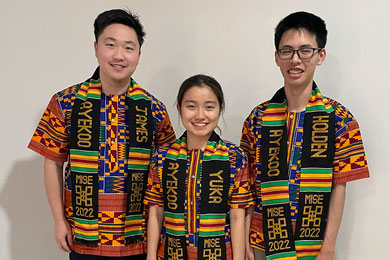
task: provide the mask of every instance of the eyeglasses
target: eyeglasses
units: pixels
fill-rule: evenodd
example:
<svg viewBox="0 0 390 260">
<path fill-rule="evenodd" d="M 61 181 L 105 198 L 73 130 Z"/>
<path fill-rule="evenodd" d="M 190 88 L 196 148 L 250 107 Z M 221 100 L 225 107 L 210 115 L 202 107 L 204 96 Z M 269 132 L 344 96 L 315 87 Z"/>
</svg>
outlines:
<svg viewBox="0 0 390 260">
<path fill-rule="evenodd" d="M 285 60 L 287 60 L 293 58 L 294 54 L 297 53 L 298 57 L 301 59 L 309 59 L 313 57 L 315 50 L 321 51 L 320 50 L 323 48 L 308 48 L 304 47 L 306 48 L 301 48 L 296 50 L 288 48 L 280 49 L 277 50 L 278 55 L 280 59 Z"/>
</svg>

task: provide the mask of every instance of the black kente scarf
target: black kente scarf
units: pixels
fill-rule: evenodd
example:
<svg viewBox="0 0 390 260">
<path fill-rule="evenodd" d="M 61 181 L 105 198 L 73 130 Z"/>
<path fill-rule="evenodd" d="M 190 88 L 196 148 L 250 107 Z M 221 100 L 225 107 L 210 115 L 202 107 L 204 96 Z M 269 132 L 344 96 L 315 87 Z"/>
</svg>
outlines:
<svg viewBox="0 0 390 260">
<path fill-rule="evenodd" d="M 99 182 L 98 177 L 99 155 L 99 143 L 104 136 L 101 132 L 100 125 L 101 93 L 101 85 L 98 68 L 90 79 L 81 84 L 74 102 L 71 118 L 70 147 L 70 162 L 72 189 L 72 201 L 75 241 L 89 246 L 97 246 L 99 236 L 98 213 L 98 196 Z M 127 94 L 126 101 L 128 108 L 128 127 L 130 139 L 128 150 L 127 184 L 128 190 L 126 208 L 125 231 L 126 244 L 136 243 L 143 240 L 142 229 L 143 201 L 153 140 L 153 120 L 151 108 L 151 101 L 141 90 L 137 83 L 131 80 Z"/>
<path fill-rule="evenodd" d="M 304 260 L 315 259 L 321 247 L 325 228 L 331 190 L 333 167 L 335 130 L 334 123 L 334 112 L 332 107 L 323 99 L 319 90 L 313 81 L 313 91 L 305 112 L 303 132 L 303 143 L 302 147 L 299 203 L 295 237 L 293 237 L 289 199 L 287 153 L 286 121 L 287 113 L 287 102 L 283 87 L 276 93 L 267 106 L 262 119 L 261 134 L 261 185 L 264 237 L 267 260 L 284 259 L 300 259 Z"/>
<path fill-rule="evenodd" d="M 228 150 L 225 144 L 214 131 L 207 143 L 203 156 L 198 177 L 201 181 L 199 223 L 198 252 L 198 259 L 209 259 L 222 260 L 226 259 L 225 225 L 228 205 L 228 195 L 230 183 L 230 166 Z M 185 222 L 190 216 L 185 214 L 187 207 L 184 195 L 187 189 L 187 178 L 189 178 L 187 168 L 188 159 L 187 154 L 186 132 L 173 143 L 167 152 L 162 175 L 164 199 L 164 218 L 166 230 L 165 239 L 165 247 L 164 251 L 165 259 L 187 259 L 187 248 Z"/>
</svg>

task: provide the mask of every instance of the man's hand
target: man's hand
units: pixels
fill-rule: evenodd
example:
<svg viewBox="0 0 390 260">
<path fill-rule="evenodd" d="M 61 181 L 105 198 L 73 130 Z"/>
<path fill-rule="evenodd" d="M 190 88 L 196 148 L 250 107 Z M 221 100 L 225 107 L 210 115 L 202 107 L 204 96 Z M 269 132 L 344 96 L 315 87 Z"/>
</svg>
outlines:
<svg viewBox="0 0 390 260">
<path fill-rule="evenodd" d="M 55 237 L 58 248 L 66 252 L 70 253 L 71 251 L 70 247 L 69 246 L 73 245 L 72 234 L 71 228 L 69 222 L 65 219 L 62 220 L 55 223 Z"/>
</svg>

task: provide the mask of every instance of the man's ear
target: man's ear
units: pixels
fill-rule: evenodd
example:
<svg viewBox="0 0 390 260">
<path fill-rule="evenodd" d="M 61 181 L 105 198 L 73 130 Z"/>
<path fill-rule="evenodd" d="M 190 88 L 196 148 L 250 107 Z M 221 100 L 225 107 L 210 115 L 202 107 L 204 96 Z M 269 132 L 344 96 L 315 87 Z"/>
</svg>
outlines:
<svg viewBox="0 0 390 260">
<path fill-rule="evenodd" d="M 95 40 L 94 45 L 95 56 L 97 59 L 97 51 L 98 45 L 97 47 L 97 43 Z"/>
<path fill-rule="evenodd" d="M 142 53 L 140 48 L 139 53 L 139 55 L 137 65 L 138 65 L 140 60 L 141 54 Z"/>
<path fill-rule="evenodd" d="M 317 64 L 318 65 L 320 65 L 325 61 L 326 57 L 326 49 L 324 48 L 320 50 L 319 55 L 319 60 Z"/>
<path fill-rule="evenodd" d="M 277 51 L 275 51 L 274 56 L 276 65 L 279 67 L 279 57 Z"/>
</svg>

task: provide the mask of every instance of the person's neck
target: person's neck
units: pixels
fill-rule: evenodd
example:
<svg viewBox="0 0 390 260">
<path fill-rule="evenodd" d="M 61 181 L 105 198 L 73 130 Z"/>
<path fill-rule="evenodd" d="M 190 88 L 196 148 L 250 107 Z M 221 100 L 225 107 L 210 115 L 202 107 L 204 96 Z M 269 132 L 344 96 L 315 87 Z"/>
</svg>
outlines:
<svg viewBox="0 0 390 260">
<path fill-rule="evenodd" d="M 192 149 L 199 150 L 204 150 L 209 139 L 211 135 L 211 133 L 207 136 L 194 136 L 187 132 L 187 149 L 190 150 L 194 150 Z"/>
<path fill-rule="evenodd" d="M 102 91 L 107 95 L 120 95 L 126 92 L 128 88 L 130 80 L 114 81 L 116 80 L 107 79 L 106 77 L 102 76 L 101 77 Z"/>
<path fill-rule="evenodd" d="M 287 108 L 289 112 L 301 112 L 305 110 L 308 102 L 311 96 L 312 90 L 312 80 L 311 83 L 305 86 L 289 86 L 285 85 L 285 87 L 284 87 L 287 100 Z"/>
</svg>

